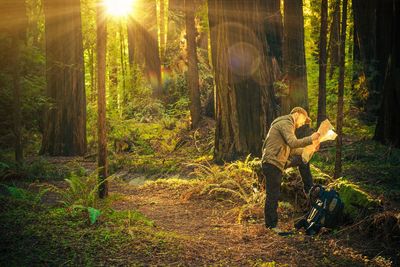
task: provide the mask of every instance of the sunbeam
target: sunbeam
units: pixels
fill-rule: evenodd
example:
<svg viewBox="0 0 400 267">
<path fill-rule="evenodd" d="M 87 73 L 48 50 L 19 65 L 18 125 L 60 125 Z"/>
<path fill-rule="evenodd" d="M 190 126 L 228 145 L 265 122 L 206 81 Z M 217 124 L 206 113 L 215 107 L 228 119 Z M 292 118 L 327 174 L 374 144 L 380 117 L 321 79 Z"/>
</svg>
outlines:
<svg viewBox="0 0 400 267">
<path fill-rule="evenodd" d="M 136 0 L 103 0 L 103 3 L 105 7 L 106 11 L 110 16 L 119 17 L 123 17 L 128 15 L 133 12 L 135 1 Z"/>
</svg>

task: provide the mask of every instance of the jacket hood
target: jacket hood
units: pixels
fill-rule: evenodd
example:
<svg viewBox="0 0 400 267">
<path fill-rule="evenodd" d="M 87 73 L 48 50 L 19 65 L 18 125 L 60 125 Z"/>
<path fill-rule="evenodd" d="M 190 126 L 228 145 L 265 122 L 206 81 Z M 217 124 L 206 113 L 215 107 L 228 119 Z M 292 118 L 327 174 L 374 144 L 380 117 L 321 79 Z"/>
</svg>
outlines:
<svg viewBox="0 0 400 267">
<path fill-rule="evenodd" d="M 271 123 L 271 127 L 275 124 L 281 121 L 288 120 L 292 122 L 293 124 L 294 122 L 294 121 L 291 115 L 283 115 L 285 116 L 281 116 L 277 118 Z"/>
</svg>

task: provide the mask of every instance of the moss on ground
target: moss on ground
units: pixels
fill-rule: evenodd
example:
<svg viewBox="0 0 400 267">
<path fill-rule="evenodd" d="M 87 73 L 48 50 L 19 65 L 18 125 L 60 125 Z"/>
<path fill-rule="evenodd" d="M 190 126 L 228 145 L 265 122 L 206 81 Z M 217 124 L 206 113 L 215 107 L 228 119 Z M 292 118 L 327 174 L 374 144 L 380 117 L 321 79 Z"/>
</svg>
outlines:
<svg viewBox="0 0 400 267">
<path fill-rule="evenodd" d="M 104 211 L 98 222 L 94 225 L 89 224 L 85 215 L 80 211 L 63 208 L 50 208 L 43 206 L 38 206 L 24 200 L 18 200 L 6 197 L 0 197 L 0 237 L 0 246 L 2 250 L 0 261 L 0 266 L 21 266 L 44 265 L 58 266 L 62 265 L 71 266 L 114 266 L 128 263 L 135 266 L 158 262 L 160 263 L 166 260 L 174 260 L 181 251 L 179 243 L 179 236 L 167 232 L 159 231 L 154 228 L 153 223 L 142 214 L 136 211 L 121 211 L 110 210 Z"/>
<path fill-rule="evenodd" d="M 339 194 L 344 204 L 344 211 L 348 214 L 354 219 L 367 211 L 367 210 L 375 208 L 379 205 L 379 201 L 375 199 L 369 194 L 365 191 L 364 191 L 357 185 L 353 183 L 342 178 L 340 178 L 333 182 L 329 186 L 335 189 Z"/>
</svg>

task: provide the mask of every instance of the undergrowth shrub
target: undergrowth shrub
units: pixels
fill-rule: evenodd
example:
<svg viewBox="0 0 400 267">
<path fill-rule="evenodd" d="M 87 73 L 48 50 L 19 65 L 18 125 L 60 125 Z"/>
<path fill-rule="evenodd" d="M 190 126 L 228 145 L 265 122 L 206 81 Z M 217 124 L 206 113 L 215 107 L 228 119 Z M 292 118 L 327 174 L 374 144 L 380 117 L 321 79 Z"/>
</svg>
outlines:
<svg viewBox="0 0 400 267">
<path fill-rule="evenodd" d="M 77 165 L 70 164 L 63 166 L 57 166 L 53 164 L 44 158 L 39 157 L 32 160 L 23 162 L 23 164 L 19 165 L 14 161 L 0 159 L 0 180 L 18 180 L 39 181 L 56 180 L 60 180 L 66 177 L 72 170 L 79 171 Z"/>
<path fill-rule="evenodd" d="M 72 210 L 79 210 L 87 212 L 88 218 L 91 224 L 94 224 L 97 220 L 97 219 L 101 214 L 100 208 L 104 208 L 105 202 L 100 203 L 99 201 L 98 192 L 99 186 L 104 182 L 113 178 L 110 176 L 105 180 L 99 183 L 98 176 L 98 171 L 94 171 L 93 173 L 84 176 L 80 176 L 74 173 L 70 174 L 68 178 L 64 179 L 67 183 L 67 188 L 60 188 L 53 185 L 48 185 L 48 189 L 60 195 L 60 202 L 66 207 Z"/>
<path fill-rule="evenodd" d="M 5 188 L 7 192 L 6 194 L 12 198 L 18 200 L 20 200 L 28 202 L 35 206 L 39 205 L 41 202 L 42 198 L 49 190 L 49 188 L 43 187 L 39 187 L 39 191 L 36 193 L 27 190 L 16 186 L 10 185 L 0 184 L 0 186 L 1 186 Z"/>
<path fill-rule="evenodd" d="M 232 163 L 228 163 L 223 166 L 213 165 L 209 163 L 203 164 L 192 164 L 195 168 L 192 174 L 204 182 L 196 190 L 198 195 L 207 195 L 216 199 L 229 202 L 236 206 L 233 210 L 237 212 L 237 219 L 240 223 L 245 219 L 249 219 L 247 215 L 252 214 L 251 210 L 258 209 L 261 207 L 264 199 L 264 194 L 258 185 L 258 178 L 253 168 L 254 164 L 259 159 L 251 159 L 250 155 L 243 161 L 238 160 Z"/>
</svg>

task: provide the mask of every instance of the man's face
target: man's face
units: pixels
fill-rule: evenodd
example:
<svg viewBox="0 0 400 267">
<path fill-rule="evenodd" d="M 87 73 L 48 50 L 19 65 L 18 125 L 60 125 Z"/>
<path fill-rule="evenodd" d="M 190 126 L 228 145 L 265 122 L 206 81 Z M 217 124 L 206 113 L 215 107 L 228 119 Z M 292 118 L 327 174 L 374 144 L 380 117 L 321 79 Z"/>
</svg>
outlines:
<svg viewBox="0 0 400 267">
<path fill-rule="evenodd" d="M 298 128 L 304 125 L 306 121 L 306 119 L 307 119 L 305 115 L 301 113 L 298 113 L 298 115 L 296 123 L 296 128 Z"/>
</svg>

